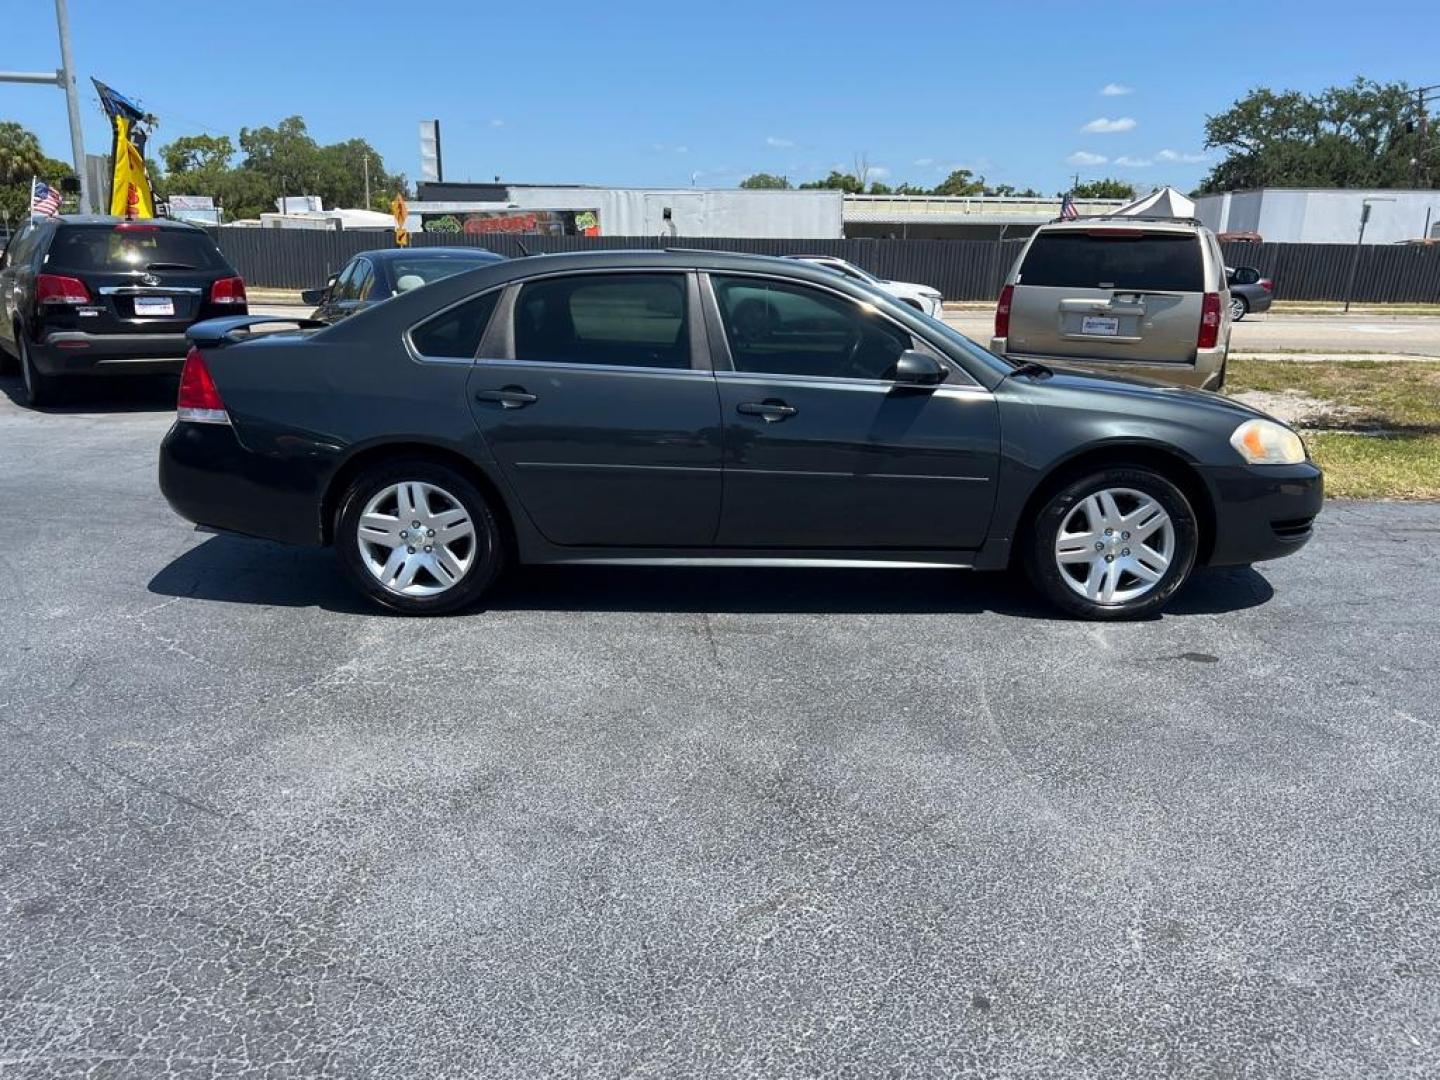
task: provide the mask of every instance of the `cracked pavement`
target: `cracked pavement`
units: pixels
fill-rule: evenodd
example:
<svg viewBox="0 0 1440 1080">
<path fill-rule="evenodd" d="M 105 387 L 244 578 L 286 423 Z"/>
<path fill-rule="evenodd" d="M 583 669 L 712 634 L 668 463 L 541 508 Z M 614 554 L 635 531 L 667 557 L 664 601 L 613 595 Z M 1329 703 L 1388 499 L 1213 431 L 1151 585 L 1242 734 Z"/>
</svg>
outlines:
<svg viewBox="0 0 1440 1080">
<path fill-rule="evenodd" d="M 170 386 L 107 387 L 102 405 L 41 416 L 0 400 L 0 1077 L 925 1076 L 1423 1077 L 1440 1073 L 1440 505 L 1330 503 L 1308 550 L 1272 565 L 1201 574 L 1161 620 L 1108 627 L 1054 618 L 1013 580 L 942 572 L 575 570 L 514 573 L 485 610 L 431 621 L 385 617 L 356 604 L 326 553 L 194 533 L 165 507 L 153 479 Z"/>
</svg>

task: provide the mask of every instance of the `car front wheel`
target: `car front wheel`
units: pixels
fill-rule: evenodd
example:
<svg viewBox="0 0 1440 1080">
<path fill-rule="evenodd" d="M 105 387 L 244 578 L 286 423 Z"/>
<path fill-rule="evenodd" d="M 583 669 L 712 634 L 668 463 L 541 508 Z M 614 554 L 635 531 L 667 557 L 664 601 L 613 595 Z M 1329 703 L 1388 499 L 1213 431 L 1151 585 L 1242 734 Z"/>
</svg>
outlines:
<svg viewBox="0 0 1440 1080">
<path fill-rule="evenodd" d="M 1236 322 L 1243 320 L 1249 310 L 1248 302 L 1242 297 L 1236 296 L 1232 296 L 1229 304 L 1231 319 Z"/>
<path fill-rule="evenodd" d="M 1166 477 L 1147 469 L 1119 467 L 1100 470 L 1068 483 L 1045 503 L 1029 532 L 1024 554 L 1027 571 L 1036 588 L 1059 608 L 1088 619 L 1107 620 L 1143 618 L 1160 610 L 1190 575 L 1198 548 L 1196 515 L 1182 491 Z"/>
<path fill-rule="evenodd" d="M 395 611 L 415 615 L 452 612 L 474 602 L 491 585 L 503 566 L 504 552 L 498 524 L 481 491 L 459 471 L 435 462 L 416 459 L 396 461 L 360 474 L 343 497 L 335 531 L 337 554 L 348 578 L 370 599 Z"/>
</svg>

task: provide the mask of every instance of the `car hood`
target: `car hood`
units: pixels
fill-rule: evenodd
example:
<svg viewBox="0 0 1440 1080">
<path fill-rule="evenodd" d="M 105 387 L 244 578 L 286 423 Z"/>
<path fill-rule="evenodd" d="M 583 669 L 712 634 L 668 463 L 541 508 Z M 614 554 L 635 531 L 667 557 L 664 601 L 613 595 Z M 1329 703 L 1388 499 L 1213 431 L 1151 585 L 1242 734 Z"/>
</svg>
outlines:
<svg viewBox="0 0 1440 1080">
<path fill-rule="evenodd" d="M 1237 422 L 1258 418 L 1274 420 L 1269 414 L 1216 392 L 1171 385 L 1144 378 L 1056 369 L 1054 374 L 1045 379 L 1046 385 L 1055 389 L 1104 398 L 1122 398 L 1131 406 L 1137 404 L 1136 399 L 1151 399 L 1158 409 L 1178 407 L 1199 409 L 1215 416 L 1229 416 Z"/>
</svg>

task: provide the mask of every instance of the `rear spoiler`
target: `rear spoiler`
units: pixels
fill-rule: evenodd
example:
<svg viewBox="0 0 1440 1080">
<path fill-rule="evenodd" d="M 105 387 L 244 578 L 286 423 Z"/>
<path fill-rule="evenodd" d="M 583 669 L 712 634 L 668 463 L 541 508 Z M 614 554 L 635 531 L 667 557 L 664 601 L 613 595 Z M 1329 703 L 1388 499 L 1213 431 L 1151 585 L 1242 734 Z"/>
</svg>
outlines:
<svg viewBox="0 0 1440 1080">
<path fill-rule="evenodd" d="M 205 320 L 190 327 L 185 334 L 192 345 L 203 347 L 219 347 L 244 340 L 252 335 L 252 328 L 259 325 L 275 324 L 294 325 L 303 330 L 321 329 L 331 325 L 318 320 L 280 316 L 235 316 Z"/>
</svg>

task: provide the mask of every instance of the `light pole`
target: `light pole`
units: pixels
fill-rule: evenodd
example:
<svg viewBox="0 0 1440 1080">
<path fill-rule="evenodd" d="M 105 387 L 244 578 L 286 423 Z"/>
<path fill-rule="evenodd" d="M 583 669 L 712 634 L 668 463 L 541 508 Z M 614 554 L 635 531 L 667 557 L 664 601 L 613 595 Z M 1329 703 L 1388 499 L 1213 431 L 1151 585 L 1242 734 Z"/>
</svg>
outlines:
<svg viewBox="0 0 1440 1080">
<path fill-rule="evenodd" d="M 1371 214 L 1371 204 L 1380 201 L 1397 201 L 1389 197 L 1367 197 L 1362 200 L 1362 212 L 1360 218 L 1359 229 L 1348 276 L 1345 297 L 1344 312 L 1349 313 L 1360 255 L 1367 223 Z"/>
<path fill-rule="evenodd" d="M 0 72 L 0 82 L 52 85 L 60 87 L 66 93 L 73 162 L 80 189 L 79 201 L 81 213 L 90 213 L 93 207 L 85 162 L 84 141 L 71 45 L 66 0 L 55 0 L 56 16 L 61 56 L 61 67 L 53 72 Z"/>
</svg>

